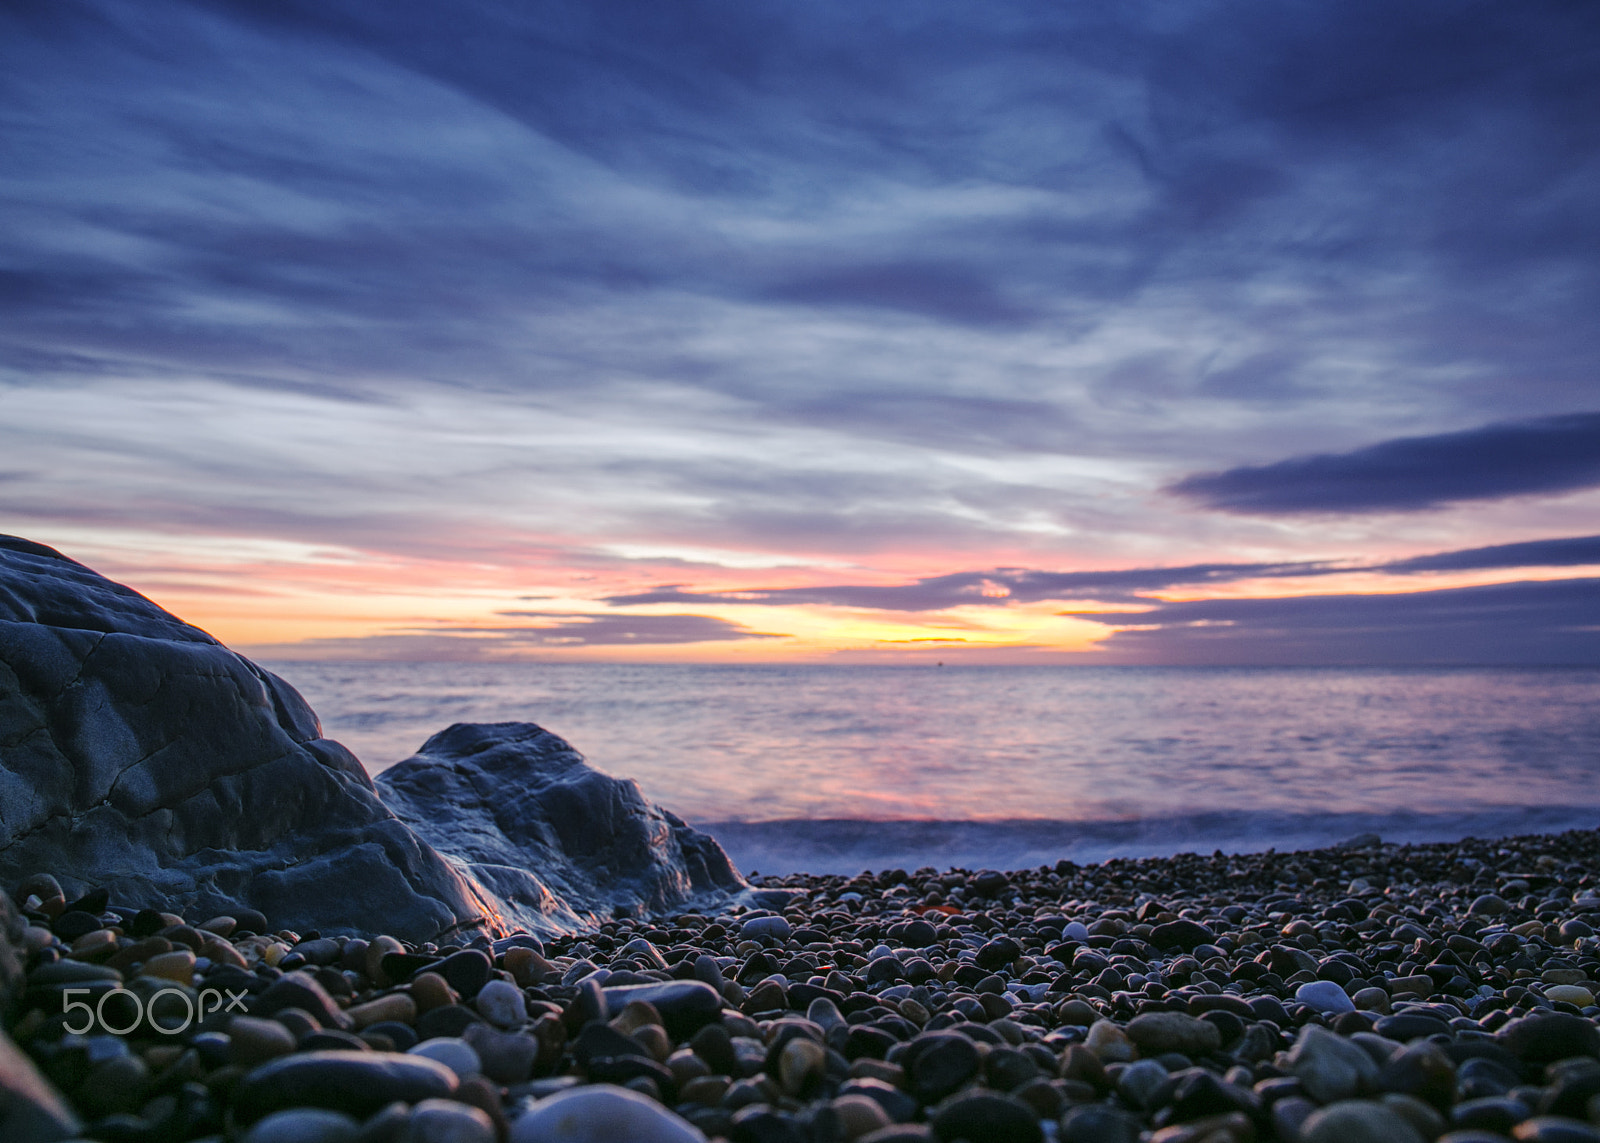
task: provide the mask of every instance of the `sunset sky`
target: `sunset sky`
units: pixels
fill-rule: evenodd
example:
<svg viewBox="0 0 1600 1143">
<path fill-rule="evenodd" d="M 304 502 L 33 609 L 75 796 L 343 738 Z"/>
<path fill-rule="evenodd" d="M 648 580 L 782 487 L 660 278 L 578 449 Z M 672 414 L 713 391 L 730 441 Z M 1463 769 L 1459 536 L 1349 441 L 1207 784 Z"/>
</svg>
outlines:
<svg viewBox="0 0 1600 1143">
<path fill-rule="evenodd" d="M 0 6 L 0 530 L 55 546 L 249 653 L 271 658 L 1198 663 L 1600 663 L 1600 4 L 1439 0 L 865 3 L 356 0 L 15 0 Z"/>
</svg>

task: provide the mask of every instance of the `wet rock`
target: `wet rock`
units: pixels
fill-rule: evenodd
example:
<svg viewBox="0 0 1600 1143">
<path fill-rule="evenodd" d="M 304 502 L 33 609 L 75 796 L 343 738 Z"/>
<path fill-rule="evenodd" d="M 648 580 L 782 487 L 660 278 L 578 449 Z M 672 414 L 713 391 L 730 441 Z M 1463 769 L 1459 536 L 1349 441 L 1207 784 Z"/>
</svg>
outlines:
<svg viewBox="0 0 1600 1143">
<path fill-rule="evenodd" d="M 376 782 L 386 804 L 431 846 L 465 863 L 475 880 L 500 899 L 505 917 L 538 933 L 609 921 L 618 908 L 631 913 L 681 906 L 695 898 L 722 899 L 745 886 L 718 844 L 670 813 L 645 801 L 636 784 L 593 771 L 567 742 L 529 723 L 457 724 L 428 738 L 416 755 L 384 771 Z"/>
</svg>

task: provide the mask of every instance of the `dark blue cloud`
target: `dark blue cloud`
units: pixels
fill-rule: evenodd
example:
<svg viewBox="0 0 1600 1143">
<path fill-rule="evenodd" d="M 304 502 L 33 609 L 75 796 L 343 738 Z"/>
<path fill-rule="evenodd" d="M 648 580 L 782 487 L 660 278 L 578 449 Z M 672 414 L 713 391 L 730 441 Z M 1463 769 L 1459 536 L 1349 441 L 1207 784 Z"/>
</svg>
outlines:
<svg viewBox="0 0 1600 1143">
<path fill-rule="evenodd" d="M 1498 499 L 1540 493 L 1561 493 L 1600 485 L 1600 412 L 1492 424 L 1474 429 L 1431 436 L 1399 438 L 1346 453 L 1296 457 L 1273 463 L 1189 476 L 1169 489 L 1213 509 L 1242 514 L 1278 515 L 1415 511 L 1458 501 Z"/>
<path fill-rule="evenodd" d="M 1396 594 L 1307 596 L 1272 599 L 1232 599 L 1163 603 L 1142 613 L 1070 613 L 1091 621 L 1121 628 L 1100 649 L 1112 661 L 1188 665 L 1600 665 L 1600 578 L 1536 581 Z"/>
<path fill-rule="evenodd" d="M 1562 567 L 1600 565 L 1600 536 L 1582 536 L 1520 542 L 1426 555 L 1381 565 L 1381 570 L 1402 573 L 1509 568 Z"/>
</svg>

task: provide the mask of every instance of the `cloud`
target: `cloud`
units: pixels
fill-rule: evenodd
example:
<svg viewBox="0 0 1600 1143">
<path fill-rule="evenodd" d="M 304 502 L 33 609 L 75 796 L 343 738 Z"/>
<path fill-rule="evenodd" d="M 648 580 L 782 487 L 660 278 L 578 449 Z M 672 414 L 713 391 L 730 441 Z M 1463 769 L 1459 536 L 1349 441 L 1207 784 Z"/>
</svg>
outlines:
<svg viewBox="0 0 1600 1143">
<path fill-rule="evenodd" d="M 1001 606 L 1074 598 L 1135 601 L 1149 598 L 1144 593 L 1170 588 L 1224 584 L 1250 580 L 1306 578 L 1361 572 L 1407 575 L 1432 572 L 1600 565 L 1600 536 L 1557 538 L 1451 551 L 1386 562 L 1328 561 L 1294 561 L 1263 563 L 1218 563 L 1077 572 L 1055 572 L 1035 569 L 1001 568 L 928 577 L 904 584 L 761 588 L 711 592 L 690 591 L 682 584 L 665 584 L 648 591 L 613 595 L 603 601 L 613 606 L 673 603 L 708 603 L 777 606 L 817 605 L 906 612 L 936 611 L 961 606 Z"/>
<path fill-rule="evenodd" d="M 943 320 L 978 325 L 1020 324 L 1036 314 L 1003 298 L 990 282 L 983 280 L 968 266 L 914 262 L 854 267 L 772 286 L 767 293 L 772 298 L 824 306 L 863 306 L 899 310 Z"/>
<path fill-rule="evenodd" d="M 688 614 L 666 615 L 585 614 L 511 611 L 497 613 L 505 617 L 527 617 L 538 622 L 512 626 L 438 626 L 355 637 L 315 638 L 288 643 L 239 646 L 241 652 L 280 659 L 476 662 L 497 662 L 590 647 L 621 648 L 715 643 L 755 639 L 783 639 L 786 635 L 754 631 L 736 623 L 710 616 Z"/>
<path fill-rule="evenodd" d="M 1510 543 L 1427 555 L 1381 564 L 1380 570 L 1399 573 L 1491 569 L 1600 565 L 1600 536 L 1580 536 Z"/>
<path fill-rule="evenodd" d="M 734 622 L 710 616 L 687 614 L 656 615 L 577 614 L 558 612 L 502 611 L 495 613 L 503 617 L 534 619 L 540 621 L 526 626 L 452 629 L 465 634 L 490 633 L 501 643 L 534 646 L 635 646 L 653 644 L 678 644 L 753 639 L 785 638 L 789 636 L 754 631 Z"/>
<path fill-rule="evenodd" d="M 7 482 L 6 513 L 19 523 L 344 543 L 369 553 L 440 558 L 542 544 L 544 561 L 634 546 L 734 549 L 771 562 L 859 562 L 863 585 L 815 590 L 814 599 L 901 611 L 1094 593 L 1113 600 L 1176 583 L 1322 573 L 1294 563 L 1312 547 L 1148 495 L 1171 474 L 1219 469 L 1242 457 L 1337 454 L 1401 432 L 1582 411 L 1600 352 L 1600 122 L 1592 115 L 1597 29 L 1581 5 L 1539 0 L 1508 6 L 1247 3 L 1075 5 L 933 1 L 904 18 L 833 0 L 791 6 L 560 0 L 538 5 L 410 0 L 76 0 L 0 5 L 0 378 L 5 466 L 39 475 Z M 1183 566 L 1073 575 L 1004 567 L 895 585 L 884 568 L 1062 564 L 1085 556 Z M 1230 545 L 1265 563 L 1195 564 Z"/>
<path fill-rule="evenodd" d="M 1213 509 L 1240 514 L 1281 515 L 1415 511 L 1467 500 L 1490 500 L 1541 493 L 1550 494 L 1600 486 L 1600 413 L 1582 413 L 1520 421 L 1499 422 L 1468 430 L 1430 436 L 1399 438 L 1346 453 L 1297 457 L 1261 466 L 1248 466 L 1190 476 L 1170 486 L 1169 490 Z"/>
<path fill-rule="evenodd" d="M 1600 578 L 1579 579 L 1512 583 L 1395 594 L 1306 596 L 1262 599 L 1225 599 L 1164 603 L 1142 613 L 1069 613 L 1086 620 L 1120 628 L 1097 651 L 1111 662 L 1194 665 L 1600 665 Z"/>
<path fill-rule="evenodd" d="M 844 585 L 740 590 L 732 592 L 687 592 L 679 585 L 667 585 L 650 591 L 610 596 L 604 601 L 614 606 L 685 602 L 781 606 L 821 605 L 908 612 L 936 611 L 959 606 L 983 605 L 996 606 L 1069 598 L 1136 599 L 1139 592 L 1181 585 L 1229 582 L 1266 576 L 1330 574 L 1334 567 L 1307 562 L 1292 564 L 1208 564 L 1166 568 L 1141 568 L 1096 572 L 1057 572 L 1012 568 L 929 577 L 904 585 Z"/>
</svg>

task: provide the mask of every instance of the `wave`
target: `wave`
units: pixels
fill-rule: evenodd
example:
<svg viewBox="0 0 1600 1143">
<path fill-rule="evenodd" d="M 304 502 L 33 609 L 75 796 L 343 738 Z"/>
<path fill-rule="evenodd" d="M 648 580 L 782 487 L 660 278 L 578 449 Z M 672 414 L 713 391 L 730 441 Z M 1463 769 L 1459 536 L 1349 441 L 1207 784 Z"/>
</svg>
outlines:
<svg viewBox="0 0 1600 1143">
<path fill-rule="evenodd" d="M 1126 820 L 1081 821 L 1024 819 L 1006 821 L 803 819 L 693 823 L 716 838 L 743 872 L 845 874 L 900 868 L 1023 869 L 1066 859 L 1085 865 L 1120 857 L 1169 856 L 1182 853 L 1289 851 L 1330 846 L 1359 834 L 1376 833 L 1386 842 L 1451 842 L 1469 837 L 1496 838 L 1600 827 L 1600 806 L 1512 806 L 1440 813 L 1273 813 L 1226 811 Z"/>
</svg>

